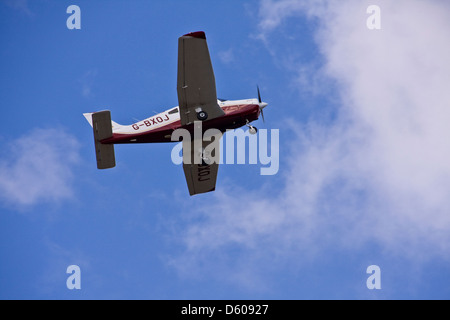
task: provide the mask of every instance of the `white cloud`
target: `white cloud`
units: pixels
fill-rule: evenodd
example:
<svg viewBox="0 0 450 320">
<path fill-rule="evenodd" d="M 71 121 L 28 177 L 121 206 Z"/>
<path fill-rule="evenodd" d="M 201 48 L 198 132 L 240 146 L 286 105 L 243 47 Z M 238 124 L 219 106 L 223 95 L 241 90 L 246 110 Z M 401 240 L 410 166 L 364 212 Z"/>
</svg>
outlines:
<svg viewBox="0 0 450 320">
<path fill-rule="evenodd" d="M 73 178 L 73 165 L 79 161 L 78 149 L 80 145 L 75 138 L 60 129 L 35 129 L 27 134 L 10 142 L 9 147 L 3 148 L 5 151 L 0 159 L 0 200 L 5 204 L 15 207 L 28 207 L 43 202 L 53 202 L 71 198 L 73 194 L 71 185 Z"/>
<path fill-rule="evenodd" d="M 438 255 L 445 258 L 450 246 L 450 91 L 448 87 L 450 80 L 450 38 L 449 6 L 446 2 L 409 0 L 397 1 L 268 1 L 261 1 L 259 30 L 263 39 L 269 39 L 285 19 L 302 15 L 319 22 L 316 36 L 317 44 L 325 63 L 320 68 L 324 75 L 336 82 L 339 92 L 340 106 L 332 126 L 322 124 L 318 118 L 303 126 L 293 121 L 297 137 L 288 153 L 292 159 L 285 171 L 284 186 L 276 193 L 265 190 L 232 192 L 233 196 L 223 191 L 216 191 L 216 203 L 199 211 L 200 218 L 189 224 L 184 235 L 185 251 L 178 259 L 179 268 L 185 270 L 201 269 L 206 259 L 217 253 L 217 260 L 208 264 L 222 269 L 224 262 L 237 272 L 236 278 L 249 280 L 249 264 L 253 271 L 263 264 L 292 263 L 299 254 L 314 255 L 328 246 L 354 249 L 374 241 L 391 253 L 422 258 Z M 369 30 L 366 25 L 367 7 L 376 3 L 381 7 L 382 30 Z M 303 83 L 308 67 L 299 67 Z M 237 253 L 239 263 L 233 263 Z M 321 88 L 315 84 L 315 92 Z"/>
<path fill-rule="evenodd" d="M 340 83 L 342 103 L 341 116 L 351 120 L 351 125 L 344 130 L 353 137 L 357 136 L 362 140 L 349 151 L 350 159 L 359 177 L 365 177 L 368 188 L 379 195 L 379 200 L 388 205 L 386 219 L 390 219 L 392 223 L 409 224 L 425 233 L 443 228 L 448 230 L 450 226 L 450 200 L 448 196 L 450 189 L 450 152 L 448 123 L 450 119 L 449 101 L 450 95 L 445 84 L 450 82 L 449 44 L 450 26 L 446 17 L 450 9 L 448 5 L 438 1 L 423 2 L 419 1 L 378 1 L 382 11 L 382 30 L 367 30 L 364 19 L 348 19 L 357 16 L 367 17 L 364 13 L 367 6 L 356 1 L 348 1 L 333 6 L 325 17 L 326 21 L 319 35 L 321 49 L 326 58 L 325 72 Z M 344 146 L 348 145 L 348 137 L 340 141 Z M 344 128 L 343 123 L 337 121 L 336 126 Z M 449 238 L 445 237 L 438 240 L 448 242 Z"/>
<path fill-rule="evenodd" d="M 92 89 L 94 85 L 95 79 L 97 77 L 98 71 L 95 69 L 91 69 L 93 70 L 89 70 L 83 74 L 83 75 L 79 80 L 80 85 L 81 84 L 82 88 L 81 92 L 82 96 L 86 98 L 90 98 L 94 96 Z"/>
<path fill-rule="evenodd" d="M 224 64 L 228 64 L 234 61 L 234 53 L 232 48 L 227 49 L 229 50 L 222 51 L 218 53 L 218 55 L 220 59 Z"/>
<path fill-rule="evenodd" d="M 29 5 L 27 0 L 4 0 L 4 3 L 8 6 L 25 14 L 30 17 L 34 16 L 34 13 L 30 10 Z"/>
</svg>

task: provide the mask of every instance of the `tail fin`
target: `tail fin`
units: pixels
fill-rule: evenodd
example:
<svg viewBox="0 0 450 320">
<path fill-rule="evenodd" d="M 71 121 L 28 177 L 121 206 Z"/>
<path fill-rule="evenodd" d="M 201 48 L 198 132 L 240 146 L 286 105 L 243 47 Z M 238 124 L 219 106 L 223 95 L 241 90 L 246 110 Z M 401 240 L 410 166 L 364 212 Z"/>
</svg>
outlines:
<svg viewBox="0 0 450 320">
<path fill-rule="evenodd" d="M 95 113 L 83 113 L 84 116 L 91 126 L 91 127 L 93 126 L 92 119 L 92 115 Z M 114 121 L 111 121 L 112 126 L 113 130 L 114 132 L 114 130 L 119 128 L 123 126 Z"/>
<path fill-rule="evenodd" d="M 113 124 L 111 120 L 111 115 L 109 110 L 101 111 L 100 112 L 83 114 L 84 115 L 93 128 L 94 137 L 97 163 L 97 169 L 105 169 L 115 167 L 115 161 L 114 144 L 102 144 L 101 141 L 108 138 L 112 137 L 113 134 L 112 129 Z"/>
<path fill-rule="evenodd" d="M 89 123 L 91 126 L 92 128 L 93 126 L 92 121 L 92 117 L 93 113 L 83 113 L 83 115 Z"/>
</svg>

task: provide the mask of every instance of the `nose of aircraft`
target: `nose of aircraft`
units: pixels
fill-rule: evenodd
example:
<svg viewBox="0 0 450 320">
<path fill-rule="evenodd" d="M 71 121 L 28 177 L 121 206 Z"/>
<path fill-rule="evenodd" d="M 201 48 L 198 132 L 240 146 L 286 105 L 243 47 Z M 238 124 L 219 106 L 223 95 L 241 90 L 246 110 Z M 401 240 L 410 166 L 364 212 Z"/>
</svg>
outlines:
<svg viewBox="0 0 450 320">
<path fill-rule="evenodd" d="M 269 104 L 264 102 L 263 102 L 259 102 L 259 106 L 262 110 L 263 109 Z"/>
<path fill-rule="evenodd" d="M 268 104 L 262 101 L 260 93 L 259 86 L 257 86 L 257 91 L 258 97 L 259 107 L 263 121 L 263 123 L 264 121 L 265 123 L 263 110 Z"/>
<path fill-rule="evenodd" d="M 257 88 L 258 100 L 260 109 L 261 109 L 265 108 L 268 104 L 262 101 L 260 93 L 259 86 L 257 86 Z"/>
</svg>

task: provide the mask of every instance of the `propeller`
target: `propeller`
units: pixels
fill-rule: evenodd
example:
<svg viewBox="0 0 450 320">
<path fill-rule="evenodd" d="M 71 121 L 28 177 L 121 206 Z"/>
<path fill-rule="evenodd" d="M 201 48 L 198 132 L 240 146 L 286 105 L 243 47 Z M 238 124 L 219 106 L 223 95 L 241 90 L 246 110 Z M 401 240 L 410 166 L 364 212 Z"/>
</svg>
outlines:
<svg viewBox="0 0 450 320">
<path fill-rule="evenodd" d="M 268 104 L 262 101 L 260 93 L 259 86 L 257 85 L 258 100 L 261 114 L 263 121 L 265 124 L 264 113 L 263 115 L 263 110 Z"/>
</svg>

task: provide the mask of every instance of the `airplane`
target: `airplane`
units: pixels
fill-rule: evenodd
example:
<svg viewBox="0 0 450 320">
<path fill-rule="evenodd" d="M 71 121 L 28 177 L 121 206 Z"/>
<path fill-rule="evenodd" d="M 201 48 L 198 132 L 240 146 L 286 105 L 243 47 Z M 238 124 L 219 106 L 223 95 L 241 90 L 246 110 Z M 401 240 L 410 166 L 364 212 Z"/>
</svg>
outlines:
<svg viewBox="0 0 450 320">
<path fill-rule="evenodd" d="M 114 144 L 153 143 L 172 142 L 172 133 L 176 130 L 182 128 L 192 132 L 200 122 L 202 132 L 214 128 L 223 133 L 228 129 L 235 129 L 244 126 L 249 126 L 249 133 L 256 134 L 257 128 L 249 124 L 261 115 L 264 121 L 263 109 L 269 104 L 262 101 L 259 89 L 257 86 L 258 99 L 229 100 L 217 99 L 215 79 L 205 34 L 202 30 L 179 36 L 178 43 L 177 92 L 179 105 L 170 109 L 130 125 L 121 125 L 111 120 L 111 114 L 109 110 L 83 114 L 93 128 L 97 165 L 98 170 L 116 167 L 115 161 Z M 198 163 L 186 161 L 183 153 L 183 168 L 190 196 L 208 192 L 215 191 L 219 162 L 207 162 L 205 157 L 201 155 L 203 160 Z M 195 156 L 194 139 L 182 143 L 190 143 L 192 155 L 191 159 Z M 211 142 L 202 141 L 203 152 Z"/>
</svg>

